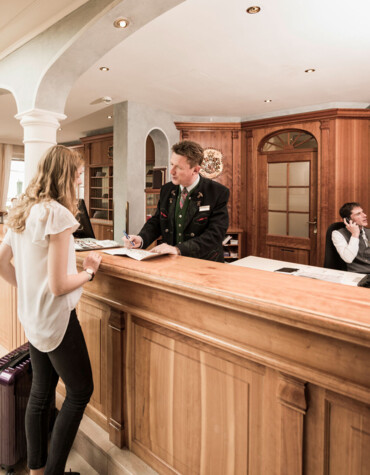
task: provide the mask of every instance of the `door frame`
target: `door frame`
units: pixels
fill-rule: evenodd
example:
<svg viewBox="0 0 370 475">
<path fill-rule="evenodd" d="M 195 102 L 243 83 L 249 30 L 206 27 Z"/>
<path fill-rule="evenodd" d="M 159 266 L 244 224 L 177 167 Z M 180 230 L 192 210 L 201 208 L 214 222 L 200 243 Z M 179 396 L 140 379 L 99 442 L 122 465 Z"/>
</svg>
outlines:
<svg viewBox="0 0 370 475">
<path fill-rule="evenodd" d="M 293 237 L 281 235 L 269 235 L 267 231 L 268 221 L 268 163 L 274 162 L 278 163 L 285 162 L 310 161 L 310 195 L 309 222 L 318 222 L 318 183 L 317 179 L 318 173 L 318 159 L 317 149 L 301 149 L 303 150 L 296 149 L 268 152 L 258 152 L 257 173 L 258 190 L 257 209 L 259 210 L 257 218 L 257 256 L 270 257 L 269 246 L 281 246 L 287 249 L 299 249 L 303 251 L 309 251 L 309 265 L 316 265 L 317 253 L 317 225 L 309 224 L 309 237 Z M 286 131 L 282 130 L 274 133 L 275 134 L 283 133 Z M 261 141 L 261 144 L 265 141 L 266 138 Z M 302 155 L 306 156 L 304 159 Z"/>
</svg>

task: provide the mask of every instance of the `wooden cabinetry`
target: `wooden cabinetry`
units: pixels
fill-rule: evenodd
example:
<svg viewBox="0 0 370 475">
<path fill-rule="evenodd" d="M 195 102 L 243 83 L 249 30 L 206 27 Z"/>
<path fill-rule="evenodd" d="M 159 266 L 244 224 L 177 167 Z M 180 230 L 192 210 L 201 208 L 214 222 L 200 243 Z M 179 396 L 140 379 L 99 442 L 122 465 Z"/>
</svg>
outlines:
<svg viewBox="0 0 370 475">
<path fill-rule="evenodd" d="M 98 239 L 113 239 L 113 133 L 81 138 L 84 146 L 85 166 L 85 188 L 84 195 L 86 204 L 95 234 Z"/>
<path fill-rule="evenodd" d="M 238 123 L 175 123 L 181 134 L 181 139 L 192 140 L 201 144 L 204 148 L 211 147 L 221 151 L 223 156 L 223 173 L 215 179 L 230 189 L 229 209 L 230 227 L 243 229 L 246 235 L 247 255 L 263 255 L 264 251 L 261 247 L 261 236 L 266 235 L 265 229 L 267 220 L 262 217 L 266 204 L 266 187 L 267 179 L 260 167 L 264 156 L 261 147 L 265 140 L 275 134 L 289 132 L 296 134 L 303 132 L 312 135 L 317 143 L 311 167 L 311 184 L 315 191 L 315 196 L 311 196 L 310 211 L 318 211 L 310 217 L 311 240 L 309 249 L 304 249 L 305 242 L 288 243 L 282 241 L 280 233 L 269 237 L 267 257 L 321 266 L 324 260 L 325 238 L 327 227 L 339 218 L 338 211 L 342 204 L 349 201 L 359 201 L 365 210 L 370 208 L 370 162 L 368 158 L 370 146 L 370 111 L 362 109 L 329 109 Z"/>
<path fill-rule="evenodd" d="M 159 199 L 160 195 L 160 190 L 158 189 L 147 188 L 146 190 L 145 188 L 146 200 L 146 220 L 150 219 L 155 213 Z"/>
<path fill-rule="evenodd" d="M 370 169 L 368 155 L 370 144 L 370 111 L 361 109 L 331 109 L 244 122 L 241 125 L 246 141 L 243 148 L 243 157 L 248 169 L 246 186 L 247 194 L 245 211 L 249 224 L 246 228 L 248 255 L 265 255 L 261 248 L 261 239 L 265 234 L 266 220 L 263 215 L 266 199 L 263 191 L 267 178 L 263 170 L 261 175 L 261 164 L 267 155 L 260 149 L 265 140 L 275 134 L 287 132 L 304 132 L 312 135 L 317 143 L 317 156 L 312 164 L 311 177 L 316 174 L 316 202 L 314 208 L 316 212 L 309 221 L 317 221 L 317 225 L 311 224 L 311 229 L 316 237 L 316 242 L 309 251 L 299 244 L 292 246 L 289 242 L 283 243 L 280 236 L 268 236 L 266 257 L 321 266 L 324 260 L 325 236 L 328 226 L 339 218 L 338 211 L 343 202 L 359 201 L 366 210 L 370 205 L 370 196 L 369 185 Z M 308 251 L 313 255 L 309 261 Z"/>
<path fill-rule="evenodd" d="M 317 475 L 366 475 L 370 464 L 369 438 L 370 428 L 369 335 L 368 318 L 370 306 L 366 289 L 353 287 L 348 302 L 342 295 L 347 292 L 341 285 L 312 279 L 307 293 L 307 279 L 178 256 L 164 256 L 157 260 L 138 262 L 134 260 L 105 255 L 102 266 L 93 282 L 86 284 L 78 310 L 92 363 L 95 391 L 85 413 L 109 432 L 109 438 L 114 444 L 127 447 L 160 474 Z M 77 255 L 80 267 L 84 255 Z"/>
<path fill-rule="evenodd" d="M 244 247 L 244 232 L 239 229 L 229 229 L 223 242 L 224 256 L 225 262 L 231 262 L 240 259 L 245 256 Z"/>
<path fill-rule="evenodd" d="M 90 217 L 94 219 L 106 220 L 113 221 L 113 166 L 90 166 L 89 187 L 90 196 L 89 201 L 89 207 Z"/>
</svg>

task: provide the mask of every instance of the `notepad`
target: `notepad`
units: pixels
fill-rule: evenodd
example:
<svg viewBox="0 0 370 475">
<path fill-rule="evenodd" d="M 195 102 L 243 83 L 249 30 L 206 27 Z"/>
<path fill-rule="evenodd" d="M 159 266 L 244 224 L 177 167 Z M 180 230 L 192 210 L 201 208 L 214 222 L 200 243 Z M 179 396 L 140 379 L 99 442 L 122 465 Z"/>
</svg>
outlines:
<svg viewBox="0 0 370 475">
<path fill-rule="evenodd" d="M 121 248 L 117 249 L 113 249 L 101 251 L 103 252 L 111 255 L 120 256 L 126 256 L 134 259 L 139 261 L 153 258 L 158 257 L 165 255 L 170 253 L 161 253 L 161 254 L 154 252 L 147 251 L 142 249 L 136 249 Z"/>
</svg>

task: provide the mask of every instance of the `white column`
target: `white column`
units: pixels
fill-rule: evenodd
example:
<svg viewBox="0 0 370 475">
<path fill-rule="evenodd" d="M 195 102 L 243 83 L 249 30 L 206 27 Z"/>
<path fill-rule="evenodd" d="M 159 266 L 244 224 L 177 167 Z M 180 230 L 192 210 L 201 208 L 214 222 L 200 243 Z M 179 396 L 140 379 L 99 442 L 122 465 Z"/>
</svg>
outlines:
<svg viewBox="0 0 370 475">
<path fill-rule="evenodd" d="M 56 144 L 57 131 L 60 126 L 60 121 L 66 118 L 64 114 L 38 109 L 34 109 L 16 115 L 15 117 L 19 120 L 24 130 L 24 138 L 25 176 L 25 187 L 35 174 L 37 169 L 37 164 L 39 160 L 43 155 L 47 149 Z"/>
</svg>

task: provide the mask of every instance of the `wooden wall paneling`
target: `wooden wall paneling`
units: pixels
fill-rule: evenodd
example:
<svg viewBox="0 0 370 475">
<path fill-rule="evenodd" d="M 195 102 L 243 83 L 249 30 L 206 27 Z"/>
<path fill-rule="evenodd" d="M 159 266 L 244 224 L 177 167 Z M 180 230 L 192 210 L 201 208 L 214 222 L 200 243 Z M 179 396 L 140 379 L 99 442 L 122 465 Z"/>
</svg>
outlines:
<svg viewBox="0 0 370 475">
<path fill-rule="evenodd" d="M 107 305 L 85 294 L 83 294 L 78 305 L 77 311 L 86 342 L 91 363 L 94 382 L 94 391 L 89 404 L 86 410 L 86 414 L 106 430 L 108 430 L 108 402 L 110 395 L 108 392 L 108 351 L 109 344 L 108 339 L 108 319 L 110 315 L 110 307 Z"/>
<path fill-rule="evenodd" d="M 230 191 L 232 203 L 231 204 L 231 218 L 230 220 L 236 228 L 245 229 L 243 225 L 244 221 L 245 208 L 244 204 L 246 199 L 246 189 L 245 185 L 246 177 L 241 155 L 241 131 L 237 130 L 231 132 L 232 140 L 232 181 Z"/>
<path fill-rule="evenodd" d="M 308 405 L 304 422 L 304 439 L 303 443 L 305 475 L 328 475 L 329 473 L 327 469 L 326 462 L 328 456 L 327 449 L 328 444 L 326 442 L 327 438 L 326 429 L 328 426 L 328 420 L 329 416 L 325 402 L 326 390 L 310 383 L 306 385 L 306 399 Z"/>
<path fill-rule="evenodd" d="M 337 200 L 336 196 L 338 187 L 337 182 L 336 151 L 336 129 L 334 119 L 325 119 L 320 122 L 321 136 L 321 158 L 319 167 L 318 208 L 319 206 L 318 229 L 317 265 L 322 266 L 324 261 L 325 253 L 325 242 L 326 230 L 330 224 L 338 220 Z"/>
<path fill-rule="evenodd" d="M 175 123 L 181 133 L 181 137 L 200 142 L 204 146 L 213 146 L 219 149 L 222 142 L 221 131 L 242 130 L 241 149 L 239 155 L 234 148 L 232 183 L 225 175 L 223 183 L 232 188 L 231 213 L 232 219 L 229 225 L 246 230 L 247 254 L 256 254 L 258 250 L 258 236 L 259 232 L 256 218 L 259 211 L 258 194 L 256 174 L 259 156 L 258 147 L 262 139 L 269 134 L 286 129 L 296 129 L 305 130 L 313 135 L 318 143 L 317 165 L 318 169 L 317 179 L 318 183 L 317 200 L 317 246 L 316 265 L 322 266 L 324 256 L 326 231 L 329 224 L 338 219 L 338 210 L 342 203 L 348 200 L 345 196 L 351 195 L 353 200 L 360 201 L 366 211 L 370 214 L 370 192 L 369 188 L 370 174 L 369 156 L 370 152 L 370 111 L 355 109 L 330 109 L 286 116 L 269 118 L 237 124 L 217 123 Z M 238 195 L 243 192 L 242 180 L 240 180 L 241 189 L 235 186 L 238 163 L 235 156 L 239 156 L 242 164 L 244 157 L 246 166 L 242 173 L 246 181 L 246 208 L 239 209 Z M 211 131 L 216 132 L 212 137 L 205 135 Z M 208 141 L 215 141 L 212 145 Z"/>
<path fill-rule="evenodd" d="M 112 165 L 112 160 L 109 156 L 109 149 L 113 144 L 113 134 L 105 134 L 102 135 L 91 137 L 84 138 L 85 144 L 88 139 L 90 139 L 90 165 Z"/>
<path fill-rule="evenodd" d="M 242 153 L 245 158 L 246 168 L 246 201 L 244 221 L 245 223 L 246 240 L 247 250 L 246 255 L 257 255 L 257 236 L 258 216 L 256 211 L 258 203 L 258 191 L 257 168 L 257 160 L 254 151 L 254 137 L 253 130 L 245 130 L 247 131 L 242 131 L 244 139 L 244 146 L 242 150 Z"/>
<path fill-rule="evenodd" d="M 280 475 L 298 475 L 303 473 L 303 426 L 307 405 L 305 394 L 305 383 L 282 375 L 280 379 L 277 394 L 281 407 L 280 455 Z"/>
<path fill-rule="evenodd" d="M 16 347 L 13 344 L 13 333 L 14 311 L 14 299 L 12 290 L 12 286 L 2 279 L 0 279 L 0 299 L 2 308 L 0 314 L 0 345 L 10 351 Z"/>
<path fill-rule="evenodd" d="M 27 341 L 23 327 L 21 323 L 18 318 L 17 307 L 17 292 L 16 288 L 12 287 L 11 292 L 12 290 L 13 312 L 13 328 L 12 349 L 19 347 Z"/>
<path fill-rule="evenodd" d="M 258 366 L 241 359 L 229 357 L 222 360 L 223 351 L 219 352 L 219 356 L 210 353 L 211 349 L 192 340 L 170 331 L 165 331 L 140 319 L 134 318 L 135 328 L 135 368 L 132 368 L 135 380 L 134 387 L 134 449 L 145 459 L 153 461 L 153 457 L 162 461 L 155 467 L 161 473 L 175 473 L 165 469 L 169 466 L 173 467 L 176 473 L 186 474 L 201 473 L 211 473 L 217 475 L 232 475 L 236 473 L 245 473 L 261 474 L 262 444 L 260 428 L 262 423 L 262 407 L 260 399 L 264 371 Z"/>
<path fill-rule="evenodd" d="M 370 138 L 369 133 L 369 120 L 357 119 L 337 119 L 336 124 L 336 178 L 337 176 L 336 211 L 344 202 L 351 201 L 357 201 L 361 203 L 366 211 L 369 212 L 370 200 L 370 190 L 368 178 L 370 166 L 369 164 L 370 160 L 368 155 Z"/>
<path fill-rule="evenodd" d="M 239 169 L 241 172 L 241 145 L 240 124 L 228 123 L 175 123 L 176 127 L 180 130 L 180 136 L 182 140 L 191 140 L 197 142 L 204 148 L 211 147 L 218 149 L 222 152 L 224 159 L 224 169 L 222 174 L 214 180 L 226 186 L 230 189 L 230 196 L 228 208 L 230 220 L 229 227 L 240 228 L 239 222 L 240 218 L 240 203 L 237 198 L 245 192 L 240 189 L 242 179 L 236 176 Z M 238 184 L 233 183 L 235 178 Z"/>
<path fill-rule="evenodd" d="M 305 437 L 304 450 L 306 454 L 312 454 L 305 457 L 305 474 L 310 475 L 363 475 L 368 473 L 370 453 L 370 407 L 313 385 L 309 384 L 307 389 L 309 404 L 305 421 Z"/>
<path fill-rule="evenodd" d="M 85 143 L 84 146 L 84 156 L 85 160 L 84 175 L 84 199 L 86 207 L 90 217 L 90 188 L 89 184 L 91 183 L 91 175 L 90 164 L 91 148 L 89 143 Z"/>
<path fill-rule="evenodd" d="M 357 403 L 354 401 L 327 392 L 326 401 L 326 409 L 331 416 L 326 418 L 327 424 L 326 430 L 327 436 L 327 444 L 326 451 L 328 455 L 327 460 L 327 473 L 338 475 L 364 475 L 368 474 L 370 463 L 370 407 Z"/>
<path fill-rule="evenodd" d="M 302 249 L 295 249 L 283 248 L 280 246 L 269 245 L 268 248 L 267 257 L 271 259 L 281 260 L 293 263 L 300 263 L 306 265 L 310 265 L 309 259 L 310 255 L 309 251 Z"/>
<path fill-rule="evenodd" d="M 96 239 L 103 240 L 113 240 L 113 234 L 114 230 L 113 227 L 113 223 L 109 224 L 97 223 L 95 219 L 93 223 L 92 221 L 92 225 Z"/>
<path fill-rule="evenodd" d="M 248 165 L 247 142 L 247 132 L 241 129 L 240 134 L 240 159 L 241 167 L 240 171 L 241 177 L 241 203 L 240 205 L 241 209 L 241 213 L 238 218 L 240 225 L 240 229 L 244 230 L 244 254 L 247 255 L 248 238 L 247 235 L 250 224 L 247 219 L 248 213 L 248 202 L 249 198 L 248 191 L 248 180 L 249 174 Z"/>
<path fill-rule="evenodd" d="M 125 373 L 124 369 L 125 365 L 125 323 L 126 315 L 122 312 L 110 307 L 108 322 L 108 340 L 107 367 L 109 392 L 108 397 L 108 406 L 109 438 L 114 444 L 121 448 L 128 443 L 125 434 L 124 411 L 125 377 Z"/>
</svg>

